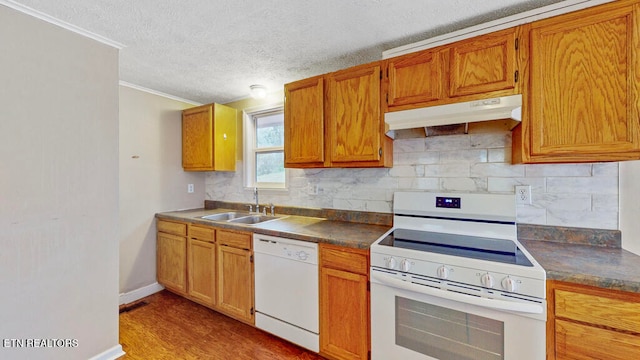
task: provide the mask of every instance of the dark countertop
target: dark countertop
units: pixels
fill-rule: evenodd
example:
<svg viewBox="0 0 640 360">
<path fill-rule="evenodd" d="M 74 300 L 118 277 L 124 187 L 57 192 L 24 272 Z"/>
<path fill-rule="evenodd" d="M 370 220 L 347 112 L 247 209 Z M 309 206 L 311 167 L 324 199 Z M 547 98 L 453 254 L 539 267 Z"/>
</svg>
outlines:
<svg viewBox="0 0 640 360">
<path fill-rule="evenodd" d="M 640 256 L 620 248 L 619 233 L 586 229 L 543 226 L 519 225 L 519 241 L 544 269 L 548 280 L 557 280 L 609 289 L 640 293 Z M 256 225 L 249 225 L 206 220 L 200 217 L 208 215 L 233 210 L 224 208 L 208 209 L 196 209 L 166 212 L 156 214 L 156 218 L 173 220 L 231 229 L 318 243 L 325 243 L 354 248 L 366 249 L 391 228 L 391 226 L 343 221 L 310 216 L 286 215 L 281 219 Z"/>
<path fill-rule="evenodd" d="M 229 211 L 229 209 L 192 209 L 179 211 L 165 212 L 156 214 L 157 218 L 187 222 L 223 228 L 250 232 L 318 243 L 325 243 L 354 248 L 366 249 L 392 227 L 389 226 L 359 223 L 324 219 L 325 218 L 291 215 L 283 215 L 284 217 L 278 220 L 255 225 L 250 225 L 207 220 L 201 218 L 202 216 Z"/>
<path fill-rule="evenodd" d="M 618 290 L 640 293 L 640 256 L 620 248 L 606 247 L 589 245 L 537 240 L 521 240 L 520 242 L 545 270 L 548 280 L 557 280 L 580 284 L 589 285 L 607 289 Z"/>
</svg>

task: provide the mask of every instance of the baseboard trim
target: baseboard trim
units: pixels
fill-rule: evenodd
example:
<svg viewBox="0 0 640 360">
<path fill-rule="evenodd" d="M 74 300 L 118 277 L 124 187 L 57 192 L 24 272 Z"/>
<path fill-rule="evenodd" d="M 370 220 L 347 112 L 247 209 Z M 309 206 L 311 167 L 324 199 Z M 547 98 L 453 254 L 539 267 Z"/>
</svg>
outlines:
<svg viewBox="0 0 640 360">
<path fill-rule="evenodd" d="M 164 287 L 156 282 L 151 284 L 129 292 L 125 293 L 121 293 L 119 297 L 119 305 L 122 305 L 131 303 L 147 296 L 151 295 L 164 289 Z"/>
<path fill-rule="evenodd" d="M 95 356 L 90 358 L 89 360 L 114 360 L 119 358 L 126 354 L 125 353 L 122 348 L 123 347 L 119 344 Z"/>
</svg>

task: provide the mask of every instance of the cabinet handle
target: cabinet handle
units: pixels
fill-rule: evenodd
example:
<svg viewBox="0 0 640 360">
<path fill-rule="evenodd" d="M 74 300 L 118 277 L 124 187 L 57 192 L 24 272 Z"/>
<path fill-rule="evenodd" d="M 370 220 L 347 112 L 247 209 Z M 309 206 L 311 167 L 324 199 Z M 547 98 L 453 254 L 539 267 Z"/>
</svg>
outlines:
<svg viewBox="0 0 640 360">
<path fill-rule="evenodd" d="M 379 148 L 379 156 L 382 156 L 382 150 L 383 149 Z"/>
</svg>

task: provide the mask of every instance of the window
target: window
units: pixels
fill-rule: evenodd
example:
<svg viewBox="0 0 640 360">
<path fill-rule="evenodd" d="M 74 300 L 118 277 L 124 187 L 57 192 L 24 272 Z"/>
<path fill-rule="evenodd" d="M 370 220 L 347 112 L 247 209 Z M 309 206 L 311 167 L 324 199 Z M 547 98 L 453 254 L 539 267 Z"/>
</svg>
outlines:
<svg viewBox="0 0 640 360">
<path fill-rule="evenodd" d="M 284 189 L 286 185 L 286 172 L 284 166 L 284 114 L 282 106 L 259 110 L 245 111 L 244 121 L 245 159 L 245 186 L 250 187 Z"/>
</svg>

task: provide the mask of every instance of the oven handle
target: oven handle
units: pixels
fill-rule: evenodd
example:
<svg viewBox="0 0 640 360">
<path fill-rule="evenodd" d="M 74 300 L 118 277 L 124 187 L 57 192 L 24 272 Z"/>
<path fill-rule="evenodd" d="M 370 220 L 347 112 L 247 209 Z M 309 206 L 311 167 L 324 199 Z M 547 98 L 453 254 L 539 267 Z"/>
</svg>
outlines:
<svg viewBox="0 0 640 360">
<path fill-rule="evenodd" d="M 514 302 L 495 299 L 485 298 L 444 290 L 418 285 L 402 280 L 391 278 L 390 277 L 372 272 L 371 278 L 384 285 L 432 296 L 445 299 L 478 306 L 500 310 L 536 314 L 542 314 L 544 310 L 541 304 Z"/>
</svg>

